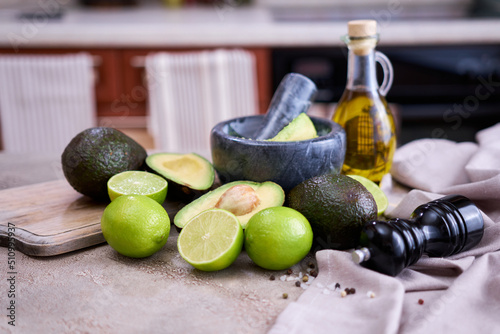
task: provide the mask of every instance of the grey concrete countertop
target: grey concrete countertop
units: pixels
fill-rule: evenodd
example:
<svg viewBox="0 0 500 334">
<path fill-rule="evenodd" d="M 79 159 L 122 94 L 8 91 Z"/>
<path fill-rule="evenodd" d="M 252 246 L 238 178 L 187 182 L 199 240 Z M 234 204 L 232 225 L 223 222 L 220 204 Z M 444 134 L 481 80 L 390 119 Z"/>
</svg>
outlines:
<svg viewBox="0 0 500 334">
<path fill-rule="evenodd" d="M 105 244 L 62 255 L 50 257 L 31 257 L 17 251 L 14 255 L 16 273 L 13 288 L 15 295 L 15 327 L 9 325 L 6 310 L 8 301 L 7 294 L 12 289 L 7 268 L 8 248 L 0 246 L 0 260 L 2 264 L 0 274 L 0 307 L 4 310 L 0 318 L 0 333 L 246 333 L 264 333 L 268 331 L 281 311 L 300 296 L 304 290 L 294 285 L 295 281 L 282 281 L 285 271 L 269 271 L 258 268 L 243 251 L 236 262 L 225 270 L 209 273 L 194 269 L 179 256 L 176 244 L 178 232 L 172 227 L 167 243 L 161 251 L 146 259 L 133 259 L 122 256 Z M 59 156 L 0 154 L 0 185 L 1 189 L 61 178 Z M 310 255 L 293 268 L 295 275 L 306 272 L 308 264 L 315 259 Z M 284 292 L 288 293 L 288 299 L 281 297 Z M 275 275 L 276 280 L 270 280 L 270 275 Z"/>
<path fill-rule="evenodd" d="M 0 47 L 171 47 L 232 46 L 230 47 L 263 46 L 273 47 L 296 46 L 306 47 L 343 45 L 339 37 L 346 33 L 346 20 L 283 20 L 277 20 L 268 8 L 256 6 L 248 7 L 194 7 L 178 9 L 166 8 L 159 5 L 133 8 L 101 10 L 77 8 L 66 8 L 61 18 L 56 20 L 19 18 L 19 13 L 11 10 L 0 11 Z M 426 19 L 398 20 L 389 16 L 379 17 L 380 45 L 465 44 L 474 44 L 481 43 L 490 44 L 500 42 L 500 19 L 450 19 L 446 20 Z"/>
</svg>

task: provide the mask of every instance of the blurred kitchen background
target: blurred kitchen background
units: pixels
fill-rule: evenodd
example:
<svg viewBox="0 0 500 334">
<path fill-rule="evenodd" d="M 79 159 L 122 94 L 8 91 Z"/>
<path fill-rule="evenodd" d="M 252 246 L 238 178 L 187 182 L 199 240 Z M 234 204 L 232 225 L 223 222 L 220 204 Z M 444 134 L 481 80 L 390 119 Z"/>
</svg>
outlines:
<svg viewBox="0 0 500 334">
<path fill-rule="evenodd" d="M 500 121 L 500 0 L 174 0 L 3 0 L 0 4 L 0 56 L 87 54 L 91 62 L 91 96 L 78 96 L 87 100 L 88 124 L 116 127 L 135 138 L 148 149 L 176 149 L 167 144 L 182 136 L 200 136 L 200 129 L 210 127 L 218 120 L 244 113 L 265 113 L 273 93 L 285 73 L 298 72 L 311 78 L 318 86 L 319 92 L 311 114 L 329 118 L 346 84 L 346 47 L 339 38 L 346 33 L 347 21 L 353 19 L 375 19 L 379 22 L 380 42 L 377 48 L 388 56 L 394 67 L 394 83 L 387 97 L 399 121 L 399 145 L 422 137 L 445 138 L 458 141 L 473 141 L 475 133 Z M 57 84 L 51 88 L 49 72 L 54 65 L 42 64 L 38 79 L 29 79 L 25 64 L 19 63 L 19 75 L 9 70 L 15 66 L 8 62 L 0 67 L 0 97 L 1 147 L 4 151 L 27 150 L 33 141 L 40 142 L 43 138 L 29 139 L 31 133 L 48 128 L 51 133 L 65 132 L 72 121 L 83 128 L 85 122 L 70 116 L 67 124 L 49 119 L 52 108 L 47 93 L 43 99 L 34 94 L 37 83 L 53 93 L 59 107 L 63 106 L 64 92 L 58 92 Z M 186 53 L 199 54 L 199 58 L 178 56 Z M 85 77 L 76 75 L 66 86 Z M 34 119 L 35 128 L 27 126 L 27 119 Z M 12 143 L 26 139 L 24 148 Z M 31 112 L 27 106 L 41 105 Z M 208 137 L 200 139 L 208 145 Z M 80 88 L 66 88 L 73 92 Z"/>
</svg>

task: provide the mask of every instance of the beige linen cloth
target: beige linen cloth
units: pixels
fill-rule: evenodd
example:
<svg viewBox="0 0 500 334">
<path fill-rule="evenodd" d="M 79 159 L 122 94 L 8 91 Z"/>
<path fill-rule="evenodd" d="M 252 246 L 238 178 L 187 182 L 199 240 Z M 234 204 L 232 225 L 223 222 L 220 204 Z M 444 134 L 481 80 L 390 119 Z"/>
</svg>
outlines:
<svg viewBox="0 0 500 334">
<path fill-rule="evenodd" d="M 485 224 L 485 233 L 479 245 L 469 251 L 446 258 L 422 258 L 414 265 L 404 270 L 396 277 L 387 276 L 354 264 L 348 251 L 323 250 L 316 253 L 320 274 L 311 286 L 282 312 L 269 333 L 273 334 L 314 333 L 414 333 L 500 333 L 500 123 L 478 133 L 476 139 L 477 143 L 457 143 L 442 139 L 423 139 L 406 144 L 396 151 L 391 175 L 393 180 L 408 187 L 409 191 L 386 214 L 391 217 L 408 218 L 412 211 L 419 205 L 448 194 L 461 194 L 473 200 L 483 213 Z M 356 293 L 341 297 L 340 292 L 347 287 L 356 288 Z M 392 187 L 387 190 L 389 199 L 393 201 Z M 335 289 L 335 283 L 340 283 L 341 289 Z"/>
</svg>

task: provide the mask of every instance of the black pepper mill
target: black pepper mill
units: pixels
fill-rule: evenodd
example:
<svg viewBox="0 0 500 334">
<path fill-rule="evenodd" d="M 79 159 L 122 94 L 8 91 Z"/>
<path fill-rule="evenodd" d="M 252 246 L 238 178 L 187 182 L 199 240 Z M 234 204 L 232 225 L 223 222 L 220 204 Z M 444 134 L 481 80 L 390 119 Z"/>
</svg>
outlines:
<svg viewBox="0 0 500 334">
<path fill-rule="evenodd" d="M 396 218 L 388 221 L 373 221 L 366 224 L 361 232 L 360 243 L 361 248 L 352 253 L 353 260 L 365 267 L 392 276 L 396 276 L 405 268 L 415 263 L 424 253 L 431 257 L 446 257 L 470 249 L 478 244 L 484 234 L 484 222 L 480 211 L 469 198 L 459 195 L 449 195 L 422 205 L 416 208 L 409 219 Z"/>
</svg>

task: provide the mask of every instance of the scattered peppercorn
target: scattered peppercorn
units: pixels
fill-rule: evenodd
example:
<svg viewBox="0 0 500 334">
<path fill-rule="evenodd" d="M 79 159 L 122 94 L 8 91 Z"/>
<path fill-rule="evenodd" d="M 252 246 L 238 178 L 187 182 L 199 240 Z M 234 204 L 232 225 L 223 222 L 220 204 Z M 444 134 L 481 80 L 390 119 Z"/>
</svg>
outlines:
<svg viewBox="0 0 500 334">
<path fill-rule="evenodd" d="M 300 281 L 296 281 L 295 284 L 295 286 L 300 287 L 301 285 Z"/>
<path fill-rule="evenodd" d="M 356 292 L 355 288 L 351 288 L 349 291 L 349 294 L 355 294 Z"/>
<path fill-rule="evenodd" d="M 418 302 L 419 305 L 423 305 L 424 304 L 424 300 L 423 299 L 419 299 Z"/>
<path fill-rule="evenodd" d="M 311 272 L 309 274 L 313 277 L 317 277 L 318 276 L 318 272 L 315 270 L 311 270 Z"/>
<path fill-rule="evenodd" d="M 293 274 L 293 270 L 291 268 L 287 270 L 287 274 L 289 275 Z"/>
<path fill-rule="evenodd" d="M 309 268 L 314 269 L 315 268 L 315 264 L 313 262 L 309 262 L 308 265 Z"/>
<path fill-rule="evenodd" d="M 273 281 L 274 279 L 275 281 L 275 276 L 273 275 L 271 275 L 269 279 Z"/>
<path fill-rule="evenodd" d="M 287 299 L 288 298 L 288 294 L 287 293 L 283 293 L 282 297 L 284 298 L 282 299 Z"/>
<path fill-rule="evenodd" d="M 341 295 L 342 299 L 344 296 L 345 298 L 347 294 L 345 290 L 341 291 Z"/>
<path fill-rule="evenodd" d="M 338 283 L 335 284 L 335 289 L 340 289 L 341 287 L 342 286 Z"/>
<path fill-rule="evenodd" d="M 307 275 L 305 275 L 302 277 L 302 281 L 304 282 L 308 282 L 309 278 Z"/>
</svg>

